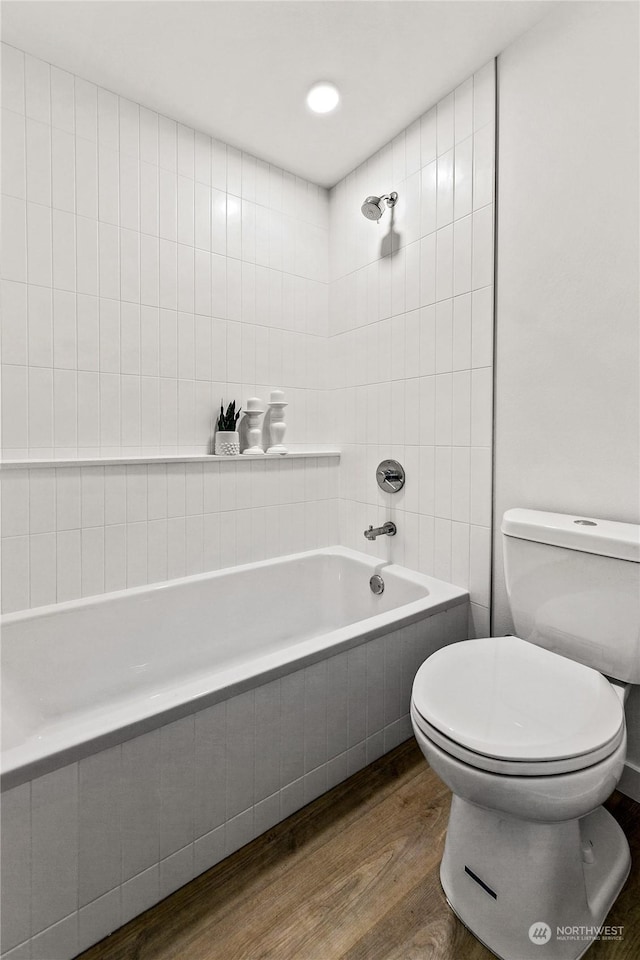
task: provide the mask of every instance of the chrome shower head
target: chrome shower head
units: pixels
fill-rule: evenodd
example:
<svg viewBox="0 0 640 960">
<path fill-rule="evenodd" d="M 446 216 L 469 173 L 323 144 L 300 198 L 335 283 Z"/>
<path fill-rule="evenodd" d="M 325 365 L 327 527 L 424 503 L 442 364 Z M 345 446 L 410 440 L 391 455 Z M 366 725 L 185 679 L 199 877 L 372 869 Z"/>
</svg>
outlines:
<svg viewBox="0 0 640 960">
<path fill-rule="evenodd" d="M 381 204 L 381 198 L 373 196 L 368 196 L 361 207 L 361 211 L 366 218 L 370 220 L 376 221 L 381 218 L 383 211 Z"/>
<path fill-rule="evenodd" d="M 383 201 L 386 201 L 388 207 L 393 207 L 397 201 L 398 197 L 397 192 L 392 192 L 391 194 L 380 197 L 374 196 L 367 197 L 361 207 L 362 214 L 369 220 L 378 221 L 381 217 L 384 211 Z"/>
</svg>

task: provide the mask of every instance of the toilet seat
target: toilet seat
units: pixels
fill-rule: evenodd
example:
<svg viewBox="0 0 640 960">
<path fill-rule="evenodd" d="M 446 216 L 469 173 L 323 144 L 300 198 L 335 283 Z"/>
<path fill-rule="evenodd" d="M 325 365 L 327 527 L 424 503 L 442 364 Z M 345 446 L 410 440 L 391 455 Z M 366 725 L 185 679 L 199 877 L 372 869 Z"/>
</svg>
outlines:
<svg viewBox="0 0 640 960">
<path fill-rule="evenodd" d="M 590 766 L 610 755 L 620 744 L 624 735 L 624 713 L 620 700 L 610 683 L 597 671 L 515 637 L 498 637 L 456 643 L 437 651 L 419 668 L 414 681 L 411 710 L 413 721 L 428 738 L 446 752 L 471 766 L 505 775 L 540 776 L 564 773 Z"/>
</svg>

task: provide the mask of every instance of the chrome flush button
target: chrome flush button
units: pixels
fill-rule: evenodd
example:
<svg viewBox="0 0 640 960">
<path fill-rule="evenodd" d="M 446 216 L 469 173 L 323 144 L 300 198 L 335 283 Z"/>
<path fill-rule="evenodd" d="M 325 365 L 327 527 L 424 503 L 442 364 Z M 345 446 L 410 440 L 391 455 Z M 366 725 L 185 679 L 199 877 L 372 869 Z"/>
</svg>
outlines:
<svg viewBox="0 0 640 960">
<path fill-rule="evenodd" d="M 573 521 L 575 525 L 593 526 L 597 526 L 596 522 L 584 519 L 578 519 Z"/>
</svg>

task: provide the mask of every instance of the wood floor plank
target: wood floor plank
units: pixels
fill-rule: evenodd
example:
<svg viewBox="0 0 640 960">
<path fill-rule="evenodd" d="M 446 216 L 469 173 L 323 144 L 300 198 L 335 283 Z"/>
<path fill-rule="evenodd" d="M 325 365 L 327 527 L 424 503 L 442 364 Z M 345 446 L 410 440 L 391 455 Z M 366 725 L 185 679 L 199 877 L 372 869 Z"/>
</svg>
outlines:
<svg viewBox="0 0 640 960">
<path fill-rule="evenodd" d="M 83 954 L 81 960 L 491 960 L 492 954 L 465 929 L 448 907 L 439 883 L 439 871 L 450 804 L 450 793 L 427 765 L 413 740 L 408 742 L 277 826 Z M 631 878 L 606 922 L 626 927 L 623 941 L 595 943 L 588 955 L 595 960 L 637 960 L 640 954 L 640 805 L 616 794 L 607 805 L 621 823 L 631 843 L 634 862 Z"/>
</svg>

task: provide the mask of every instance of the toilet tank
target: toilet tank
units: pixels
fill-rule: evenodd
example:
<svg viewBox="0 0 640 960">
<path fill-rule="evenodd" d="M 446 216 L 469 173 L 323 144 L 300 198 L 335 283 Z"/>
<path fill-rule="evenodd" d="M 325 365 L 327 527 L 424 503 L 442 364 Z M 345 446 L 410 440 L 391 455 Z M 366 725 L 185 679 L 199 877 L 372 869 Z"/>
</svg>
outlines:
<svg viewBox="0 0 640 960">
<path fill-rule="evenodd" d="M 516 634 L 523 639 L 596 669 L 609 677 L 636 684 L 640 683 L 640 525 L 522 509 L 511 509 L 504 514 L 502 525 L 506 587 Z"/>
</svg>

